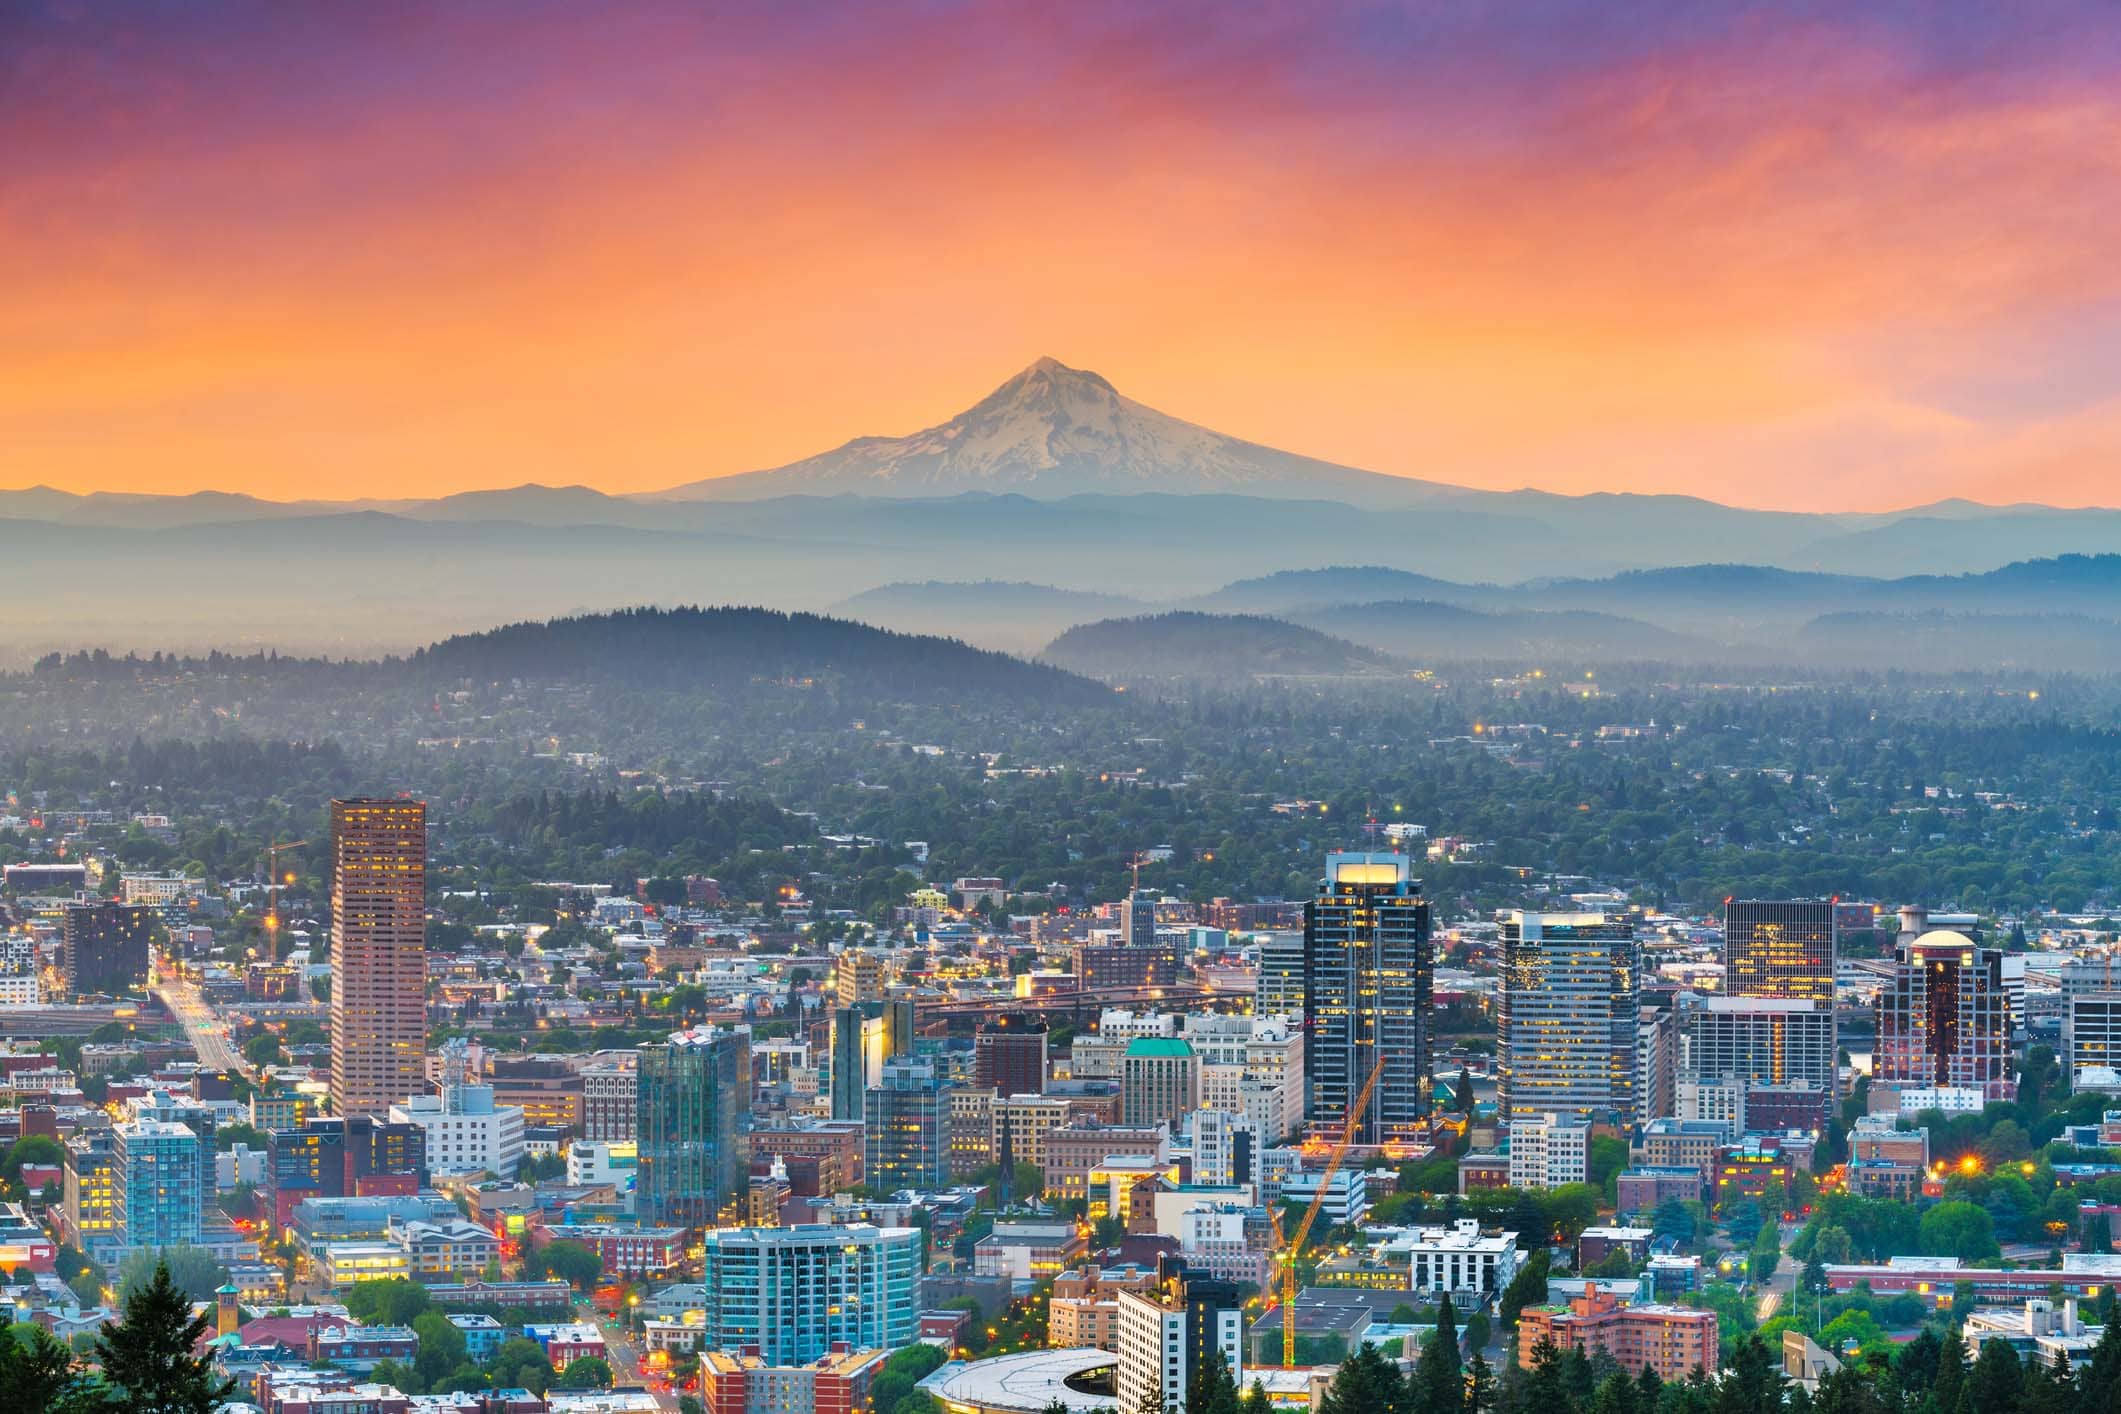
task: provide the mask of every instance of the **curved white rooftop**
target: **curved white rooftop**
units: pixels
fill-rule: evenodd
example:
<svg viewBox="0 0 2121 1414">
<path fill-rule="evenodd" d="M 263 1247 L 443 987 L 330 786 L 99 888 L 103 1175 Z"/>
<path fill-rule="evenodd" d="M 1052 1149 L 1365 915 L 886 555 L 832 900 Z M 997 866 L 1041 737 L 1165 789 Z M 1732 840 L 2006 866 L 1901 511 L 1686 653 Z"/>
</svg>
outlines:
<svg viewBox="0 0 2121 1414">
<path fill-rule="evenodd" d="M 1937 948 L 1966 948 L 1976 946 L 1973 939 L 1964 933 L 1949 929 L 1937 928 L 1925 932 L 1915 939 L 1914 947 L 1918 949 Z"/>
<path fill-rule="evenodd" d="M 942 1403 L 951 1414 L 1037 1414 L 1058 1400 L 1074 1414 L 1110 1414 L 1119 1407 L 1116 1396 L 1082 1393 L 1067 1386 L 1066 1379 L 1117 1364 L 1114 1353 L 1097 1349 L 1037 1350 L 976 1361 L 955 1361 L 942 1365 L 916 1386 Z"/>
</svg>

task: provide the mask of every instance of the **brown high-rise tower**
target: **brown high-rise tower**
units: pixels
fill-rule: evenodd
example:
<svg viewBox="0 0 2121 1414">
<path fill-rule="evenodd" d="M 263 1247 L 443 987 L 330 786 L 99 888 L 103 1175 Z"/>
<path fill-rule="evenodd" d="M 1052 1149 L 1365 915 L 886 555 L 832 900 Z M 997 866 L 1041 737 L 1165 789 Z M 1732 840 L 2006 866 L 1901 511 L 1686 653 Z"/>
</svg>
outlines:
<svg viewBox="0 0 2121 1414">
<path fill-rule="evenodd" d="M 426 806 L 410 799 L 351 799 L 332 801 L 332 1097 L 341 1115 L 382 1115 L 389 1105 L 424 1091 L 424 1053 L 426 1039 L 424 929 L 425 908 Z"/>
</svg>

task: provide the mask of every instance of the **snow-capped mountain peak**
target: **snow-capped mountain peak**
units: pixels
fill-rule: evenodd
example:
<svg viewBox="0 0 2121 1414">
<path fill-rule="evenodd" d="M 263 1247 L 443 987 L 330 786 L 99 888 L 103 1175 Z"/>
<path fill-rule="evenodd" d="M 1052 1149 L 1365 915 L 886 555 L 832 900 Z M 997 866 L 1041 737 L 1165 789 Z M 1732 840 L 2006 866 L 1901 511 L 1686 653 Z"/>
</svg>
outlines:
<svg viewBox="0 0 2121 1414">
<path fill-rule="evenodd" d="M 1352 488 L 1417 490 L 1423 485 L 1299 457 L 1220 434 L 1126 398 L 1103 376 L 1042 356 L 970 408 L 947 421 L 902 437 L 860 437 L 834 450 L 778 469 L 689 484 L 664 494 L 684 498 L 756 497 L 787 494 L 856 494 L 874 496 L 947 496 L 969 491 L 1007 492 L 1051 498 L 1086 492 L 1188 494 L 1230 492 L 1287 496 L 1343 494 Z"/>
</svg>

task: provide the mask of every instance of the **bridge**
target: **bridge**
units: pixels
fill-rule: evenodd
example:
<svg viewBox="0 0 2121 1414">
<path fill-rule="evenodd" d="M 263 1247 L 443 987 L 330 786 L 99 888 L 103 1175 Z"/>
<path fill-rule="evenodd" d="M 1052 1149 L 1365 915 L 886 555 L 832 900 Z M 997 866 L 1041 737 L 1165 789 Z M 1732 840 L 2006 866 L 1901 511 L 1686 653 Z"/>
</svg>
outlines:
<svg viewBox="0 0 2121 1414">
<path fill-rule="evenodd" d="M 924 1030 L 939 1021 L 954 1030 L 1006 1015 L 1034 1014 L 1052 1019 L 1067 1019 L 1079 1025 L 1109 1007 L 1180 1012 L 1198 1010 L 1218 1001 L 1240 1001 L 1245 993 L 1220 990 L 1200 983 L 1177 983 L 1154 987 L 1142 986 L 1101 988 L 1028 997 L 1003 996 L 936 1002 L 916 1002 L 915 1027 Z"/>
</svg>

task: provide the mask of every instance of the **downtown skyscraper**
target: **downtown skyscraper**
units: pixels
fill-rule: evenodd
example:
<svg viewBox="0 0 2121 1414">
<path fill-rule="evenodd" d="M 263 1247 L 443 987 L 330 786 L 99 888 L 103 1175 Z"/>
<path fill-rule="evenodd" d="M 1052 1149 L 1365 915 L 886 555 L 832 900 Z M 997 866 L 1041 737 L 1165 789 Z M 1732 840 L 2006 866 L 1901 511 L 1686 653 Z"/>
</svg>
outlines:
<svg viewBox="0 0 2121 1414">
<path fill-rule="evenodd" d="M 400 798 L 334 800 L 331 805 L 332 895 L 331 1096 L 340 1115 L 384 1117 L 390 1105 L 425 1091 L 426 1003 L 425 917 L 426 807 L 424 802 Z"/>
<path fill-rule="evenodd" d="M 1823 1017 L 1829 1058 L 1838 1057 L 1838 1020 L 1835 1007 L 1835 977 L 1838 946 L 1836 900 L 1762 900 L 1726 898 L 1724 914 L 1725 991 L 1730 997 L 1752 999 L 1782 1008 L 1787 1026 L 1814 1030 Z M 1831 1058 L 1823 1076 L 1806 1076 L 1832 1096 L 1838 1092 L 1838 1068 Z"/>
<path fill-rule="evenodd" d="M 1430 1017 L 1434 1000 L 1430 910 L 1405 856 L 1387 853 L 1331 853 L 1326 860 L 1326 875 L 1305 908 L 1304 977 L 1308 1026 L 1305 1036 L 1304 1067 L 1308 1083 L 1307 1124 L 1313 1132 L 1337 1137 L 1354 1114 L 1353 1143 L 1374 1144 L 1423 1135 L 1430 1079 Z M 1366 1102 L 1356 1109 L 1373 1071 L 1379 1072 Z"/>
<path fill-rule="evenodd" d="M 639 1046 L 636 1106 L 637 1177 L 635 1202 L 640 1221 L 647 1226 L 707 1227 L 735 1219 L 749 1188 L 744 1135 L 748 1129 L 751 1097 L 751 1028 L 709 1025 L 673 1034 L 666 1043 Z"/>
<path fill-rule="evenodd" d="M 1503 924 L 1504 960 L 1498 1030 L 1501 1117 L 1504 1123 L 1554 1114 L 1563 1120 L 1633 1123 L 1637 1109 L 1636 1055 L 1640 1005 L 1637 950 L 1632 919 L 1595 914 L 1549 914 L 1518 912 Z"/>
</svg>

